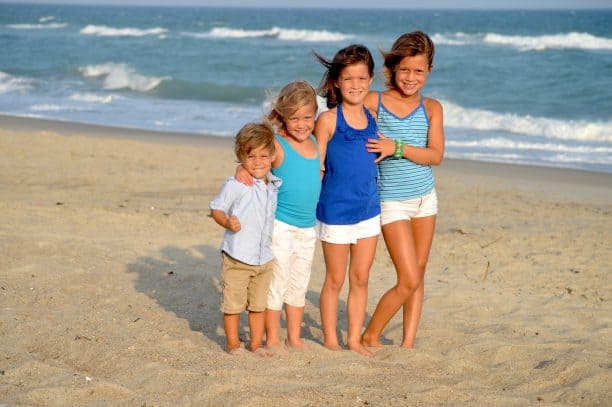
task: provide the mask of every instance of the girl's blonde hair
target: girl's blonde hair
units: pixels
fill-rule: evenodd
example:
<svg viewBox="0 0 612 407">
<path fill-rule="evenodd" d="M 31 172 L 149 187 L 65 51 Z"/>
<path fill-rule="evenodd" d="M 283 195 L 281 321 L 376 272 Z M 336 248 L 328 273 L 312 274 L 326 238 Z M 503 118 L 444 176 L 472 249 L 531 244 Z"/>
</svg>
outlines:
<svg viewBox="0 0 612 407">
<path fill-rule="evenodd" d="M 286 122 L 296 111 L 305 106 L 311 106 L 316 115 L 317 109 L 317 99 L 315 89 L 307 82 L 302 80 L 298 80 L 285 85 L 280 91 L 277 97 L 267 118 L 277 130 L 286 130 Z"/>
</svg>

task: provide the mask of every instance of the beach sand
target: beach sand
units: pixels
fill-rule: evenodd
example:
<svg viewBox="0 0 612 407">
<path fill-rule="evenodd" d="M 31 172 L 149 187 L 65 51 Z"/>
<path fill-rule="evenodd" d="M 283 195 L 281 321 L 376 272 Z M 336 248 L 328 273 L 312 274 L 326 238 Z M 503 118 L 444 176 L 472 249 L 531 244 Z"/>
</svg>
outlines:
<svg viewBox="0 0 612 407">
<path fill-rule="evenodd" d="M 323 349 L 318 303 L 324 272 L 321 250 L 317 247 L 307 301 L 303 333 L 311 349 L 267 358 L 226 355 L 219 308 L 219 246 L 223 232 L 208 215 L 208 203 L 235 168 L 231 139 L 184 136 L 0 116 L 0 406 L 76 406 L 99 405 L 152 406 L 368 406 L 475 405 L 517 406 L 534 405 L 603 406 L 612 404 L 612 174 L 447 160 L 435 170 L 440 212 L 426 279 L 426 302 L 415 349 L 400 349 L 401 319 L 395 318 L 384 332 L 384 348 L 368 359 L 346 350 L 334 352 Z M 381 238 L 369 282 L 368 319 L 382 293 L 395 284 L 394 271 Z M 346 336 L 346 315 L 341 309 L 339 327 Z M 248 340 L 245 323 L 241 324 L 244 340 Z M 345 307 L 346 290 L 341 297 L 341 307 Z"/>
</svg>

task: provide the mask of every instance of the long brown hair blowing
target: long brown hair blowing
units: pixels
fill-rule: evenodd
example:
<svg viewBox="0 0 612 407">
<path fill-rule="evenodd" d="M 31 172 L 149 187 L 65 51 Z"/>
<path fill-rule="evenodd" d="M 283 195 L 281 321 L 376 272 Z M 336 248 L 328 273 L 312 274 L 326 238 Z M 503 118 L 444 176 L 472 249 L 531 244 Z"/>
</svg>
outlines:
<svg viewBox="0 0 612 407">
<path fill-rule="evenodd" d="M 313 51 L 314 57 L 327 69 L 318 88 L 318 94 L 327 99 L 327 107 L 330 109 L 342 103 L 342 97 L 339 89 L 336 84 L 343 69 L 351 65 L 362 63 L 367 66 L 370 77 L 374 77 L 374 60 L 368 48 L 360 44 L 352 44 L 338 51 L 332 61 L 328 60 L 319 54 Z"/>
<path fill-rule="evenodd" d="M 430 37 L 425 32 L 417 31 L 406 33 L 397 38 L 389 52 L 380 51 L 384 61 L 384 72 L 386 79 L 385 85 L 390 89 L 396 89 L 397 87 L 395 80 L 396 68 L 399 63 L 406 57 L 411 57 L 419 55 L 425 55 L 428 61 L 428 68 L 432 69 L 435 50 L 434 44 Z"/>
</svg>

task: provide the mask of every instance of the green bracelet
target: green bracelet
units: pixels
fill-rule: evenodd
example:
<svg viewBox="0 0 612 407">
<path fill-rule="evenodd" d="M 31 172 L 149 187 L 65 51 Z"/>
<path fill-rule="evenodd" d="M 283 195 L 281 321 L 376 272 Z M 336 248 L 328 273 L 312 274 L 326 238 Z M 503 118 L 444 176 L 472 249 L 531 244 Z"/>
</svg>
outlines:
<svg viewBox="0 0 612 407">
<path fill-rule="evenodd" d="M 404 144 L 403 140 L 399 139 L 396 139 L 395 142 L 395 149 L 393 155 L 393 156 L 395 159 L 399 159 L 403 157 L 403 150 Z"/>
</svg>

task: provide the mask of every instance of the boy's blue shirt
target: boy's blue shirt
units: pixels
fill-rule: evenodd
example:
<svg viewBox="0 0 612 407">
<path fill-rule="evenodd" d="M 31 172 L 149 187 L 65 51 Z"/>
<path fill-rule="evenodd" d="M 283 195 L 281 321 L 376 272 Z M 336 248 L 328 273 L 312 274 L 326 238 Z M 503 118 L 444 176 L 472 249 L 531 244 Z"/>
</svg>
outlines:
<svg viewBox="0 0 612 407">
<path fill-rule="evenodd" d="M 247 186 L 237 181 L 234 177 L 230 177 L 226 180 L 219 194 L 210 202 L 209 209 L 221 210 L 229 216 L 234 215 L 238 218 L 242 230 L 235 232 L 226 229 L 221 249 L 233 258 L 249 265 L 262 265 L 273 259 L 273 254 L 271 250 L 272 232 L 277 202 L 278 189 L 282 183 L 281 179 L 269 173 L 267 178 L 269 183 L 255 178 L 253 186 Z"/>
</svg>

